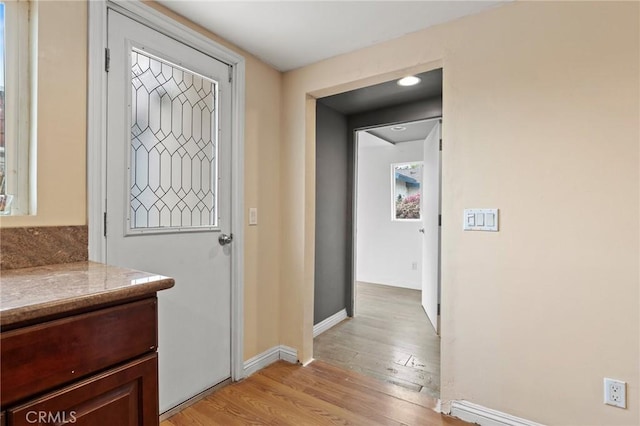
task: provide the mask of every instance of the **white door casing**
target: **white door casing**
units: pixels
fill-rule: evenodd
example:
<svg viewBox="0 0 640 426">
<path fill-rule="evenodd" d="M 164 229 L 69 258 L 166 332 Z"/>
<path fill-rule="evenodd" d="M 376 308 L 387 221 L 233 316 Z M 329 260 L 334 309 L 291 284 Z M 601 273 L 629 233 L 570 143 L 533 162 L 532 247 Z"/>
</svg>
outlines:
<svg viewBox="0 0 640 426">
<path fill-rule="evenodd" d="M 219 246 L 217 239 L 222 232 L 231 233 L 231 87 L 227 65 L 110 9 L 108 19 L 108 45 L 110 53 L 110 69 L 108 75 L 108 95 L 106 161 L 106 198 L 107 202 L 106 263 L 144 270 L 175 277 L 177 286 L 159 294 L 159 354 L 160 410 L 164 412 L 231 376 L 231 248 Z"/>
<path fill-rule="evenodd" d="M 440 139 L 441 125 L 439 120 L 424 141 L 424 157 L 422 200 L 423 232 L 423 263 L 422 286 L 422 304 L 429 319 L 435 330 L 439 332 L 438 321 L 439 287 L 440 269 L 440 229 L 439 225 L 440 205 Z"/>
</svg>

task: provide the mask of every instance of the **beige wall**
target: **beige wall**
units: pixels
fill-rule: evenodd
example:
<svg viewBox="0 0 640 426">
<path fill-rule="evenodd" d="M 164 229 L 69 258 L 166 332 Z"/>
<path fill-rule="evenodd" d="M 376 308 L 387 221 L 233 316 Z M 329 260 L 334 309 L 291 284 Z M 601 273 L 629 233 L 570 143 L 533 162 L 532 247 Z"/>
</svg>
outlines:
<svg viewBox="0 0 640 426">
<path fill-rule="evenodd" d="M 313 304 L 314 121 L 306 94 L 325 95 L 403 74 L 402 69 L 425 70 L 441 64 L 444 68 L 442 393 L 443 400 L 463 399 L 542 423 L 568 425 L 631 425 L 640 423 L 639 210 L 639 50 L 639 3 L 519 2 L 284 74 L 282 177 L 283 218 L 281 310 L 282 342 L 300 349 L 303 362 L 312 358 L 311 323 Z M 493 207 L 501 209 L 500 233 L 463 232 L 460 221 L 464 207 Z M 602 379 L 606 376 L 628 381 L 628 410 L 603 405 Z"/>
<path fill-rule="evenodd" d="M 38 7 L 37 122 L 37 216 L 2 217 L 0 227 L 65 225 L 83 225 L 87 224 L 86 203 L 86 119 L 87 61 L 87 8 L 85 2 L 40 2 Z"/>
<path fill-rule="evenodd" d="M 246 360 L 280 343 L 279 326 L 280 295 L 279 291 L 280 271 L 280 236 L 279 221 L 282 208 L 279 201 L 280 193 L 280 152 L 281 74 L 256 60 L 247 61 L 247 95 L 245 137 L 245 208 L 258 207 L 259 226 L 245 227 L 245 257 L 244 352 Z"/>
</svg>

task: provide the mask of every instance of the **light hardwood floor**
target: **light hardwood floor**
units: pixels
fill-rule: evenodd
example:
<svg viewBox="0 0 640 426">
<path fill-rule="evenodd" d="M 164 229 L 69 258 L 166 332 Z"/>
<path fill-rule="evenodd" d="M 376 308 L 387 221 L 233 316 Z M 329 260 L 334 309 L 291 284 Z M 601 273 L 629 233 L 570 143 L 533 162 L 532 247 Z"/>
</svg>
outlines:
<svg viewBox="0 0 640 426">
<path fill-rule="evenodd" d="M 441 415 L 432 410 L 436 401 L 427 395 L 410 391 L 404 388 L 379 381 L 352 371 L 347 371 L 320 361 L 316 361 L 305 367 L 279 361 L 240 382 L 225 387 L 161 423 L 161 426 L 250 425 L 296 426 L 349 425 L 388 425 L 461 426 L 470 425 L 460 420 Z"/>
<path fill-rule="evenodd" d="M 355 317 L 347 319 L 314 339 L 314 358 L 347 369 L 439 398 L 440 394 L 440 340 L 430 323 L 421 305 L 421 296 L 420 291 L 367 283 L 357 282 L 357 305 Z"/>
</svg>

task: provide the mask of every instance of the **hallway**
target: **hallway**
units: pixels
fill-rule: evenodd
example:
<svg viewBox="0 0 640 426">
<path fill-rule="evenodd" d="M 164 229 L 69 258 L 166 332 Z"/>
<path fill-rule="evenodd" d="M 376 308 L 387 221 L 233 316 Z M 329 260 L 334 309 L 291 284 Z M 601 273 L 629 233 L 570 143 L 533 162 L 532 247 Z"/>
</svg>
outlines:
<svg viewBox="0 0 640 426">
<path fill-rule="evenodd" d="M 314 339 L 314 358 L 336 366 L 350 370 L 438 398 L 440 394 L 440 339 L 433 330 L 420 303 L 420 291 L 374 284 L 357 282 L 357 293 L 356 316 L 346 320 Z"/>
</svg>

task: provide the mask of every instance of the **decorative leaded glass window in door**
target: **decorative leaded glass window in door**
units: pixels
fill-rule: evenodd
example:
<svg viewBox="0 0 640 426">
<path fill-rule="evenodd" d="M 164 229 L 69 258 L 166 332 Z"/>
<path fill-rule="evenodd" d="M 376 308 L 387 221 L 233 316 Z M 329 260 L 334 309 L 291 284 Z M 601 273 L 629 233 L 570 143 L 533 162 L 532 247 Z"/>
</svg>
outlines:
<svg viewBox="0 0 640 426">
<path fill-rule="evenodd" d="M 138 49 L 133 48 L 131 52 L 131 136 L 129 168 L 129 230 L 135 232 L 158 230 L 195 230 L 217 226 L 217 110 L 217 85 L 215 81 Z"/>
</svg>

